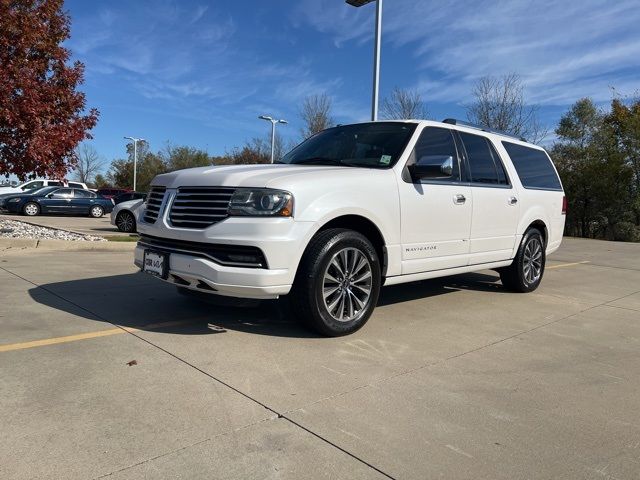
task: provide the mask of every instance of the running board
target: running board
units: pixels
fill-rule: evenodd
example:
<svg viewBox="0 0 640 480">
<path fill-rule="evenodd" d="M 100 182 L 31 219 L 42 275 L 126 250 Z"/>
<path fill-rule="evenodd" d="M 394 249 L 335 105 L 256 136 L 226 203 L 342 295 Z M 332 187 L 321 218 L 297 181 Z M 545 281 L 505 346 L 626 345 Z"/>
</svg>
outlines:
<svg viewBox="0 0 640 480">
<path fill-rule="evenodd" d="M 478 270 L 493 269 L 508 266 L 512 264 L 513 258 L 505 261 L 493 262 L 446 269 L 443 269 L 397 276 L 387 277 L 384 283 L 384 286 L 404 283 L 459 274 L 480 271 Z"/>
</svg>

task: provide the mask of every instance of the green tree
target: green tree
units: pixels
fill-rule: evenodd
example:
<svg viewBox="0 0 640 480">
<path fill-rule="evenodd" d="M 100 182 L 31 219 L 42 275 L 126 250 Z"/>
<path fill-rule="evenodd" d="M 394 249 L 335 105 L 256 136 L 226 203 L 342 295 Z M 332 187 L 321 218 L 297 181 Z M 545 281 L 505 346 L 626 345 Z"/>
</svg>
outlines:
<svg viewBox="0 0 640 480">
<path fill-rule="evenodd" d="M 618 240 L 638 240 L 638 230 L 632 207 L 637 197 L 634 197 L 633 170 L 616 132 L 617 127 L 612 119 L 614 113 L 613 104 L 611 113 L 600 112 L 590 99 L 581 99 L 562 117 L 556 130 L 559 140 L 552 149 L 552 155 L 555 159 L 569 202 L 569 208 L 566 224 L 566 233 L 573 235 Z"/>
<path fill-rule="evenodd" d="M 212 159 L 207 152 L 192 147 L 184 146 L 173 146 L 169 145 L 160 154 L 165 164 L 166 171 L 171 171 L 189 168 L 208 166 L 212 165 L 213 163 Z"/>
</svg>

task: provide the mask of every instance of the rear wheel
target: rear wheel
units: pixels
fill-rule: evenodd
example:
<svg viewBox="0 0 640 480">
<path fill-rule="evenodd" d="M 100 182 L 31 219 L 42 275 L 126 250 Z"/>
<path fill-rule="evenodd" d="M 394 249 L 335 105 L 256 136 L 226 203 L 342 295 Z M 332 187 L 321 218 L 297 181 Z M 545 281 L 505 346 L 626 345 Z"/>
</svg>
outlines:
<svg viewBox="0 0 640 480">
<path fill-rule="evenodd" d="M 512 264 L 499 270 L 501 280 L 505 288 L 517 292 L 525 293 L 535 290 L 539 285 L 542 279 L 544 272 L 546 260 L 544 241 L 543 237 L 540 231 L 535 228 L 531 228 L 524 235 L 516 256 Z"/>
<path fill-rule="evenodd" d="M 127 211 L 123 211 L 117 214 L 116 221 L 116 225 L 119 231 L 127 233 L 132 233 L 136 231 L 136 222 L 134 217 L 132 213 Z"/>
<path fill-rule="evenodd" d="M 94 218 L 99 218 L 103 216 L 104 214 L 104 208 L 98 205 L 95 205 L 90 208 L 90 216 Z"/>
<path fill-rule="evenodd" d="M 34 202 L 30 202 L 23 206 L 23 213 L 28 216 L 37 216 L 40 212 L 40 208 L 38 204 Z"/>
<path fill-rule="evenodd" d="M 377 303 L 381 281 L 381 271 L 378 256 L 371 242 L 360 233 L 345 229 L 329 229 L 318 234 L 310 243 L 301 261 L 291 294 L 291 305 L 293 313 L 323 335 L 332 336 L 346 335 L 359 329 L 367 322 Z"/>
</svg>

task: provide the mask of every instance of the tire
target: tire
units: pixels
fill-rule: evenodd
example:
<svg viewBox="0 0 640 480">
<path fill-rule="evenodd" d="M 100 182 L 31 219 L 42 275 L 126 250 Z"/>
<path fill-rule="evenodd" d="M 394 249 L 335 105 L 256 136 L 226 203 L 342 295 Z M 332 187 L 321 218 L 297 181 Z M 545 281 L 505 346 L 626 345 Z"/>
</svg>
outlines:
<svg viewBox="0 0 640 480">
<path fill-rule="evenodd" d="M 90 209 L 89 213 L 91 217 L 95 218 L 99 218 L 103 216 L 104 214 L 104 208 L 99 205 L 93 205 Z"/>
<path fill-rule="evenodd" d="M 533 291 L 538 287 L 542 279 L 544 273 L 546 261 L 544 238 L 539 230 L 534 227 L 526 231 L 522 239 L 520 246 L 512 264 L 499 270 L 501 280 L 505 288 L 514 292 L 525 293 Z"/>
<path fill-rule="evenodd" d="M 290 296 L 290 302 L 293 314 L 323 335 L 335 337 L 349 334 L 358 330 L 367 322 L 377 304 L 381 283 L 381 270 L 379 258 L 371 242 L 360 233 L 346 229 L 335 228 L 322 231 L 312 239 L 301 260 Z"/>
<path fill-rule="evenodd" d="M 40 214 L 40 207 L 37 203 L 33 202 L 29 202 L 23 206 L 23 214 L 27 216 L 36 216 Z"/>
<path fill-rule="evenodd" d="M 136 221 L 134 215 L 130 212 L 125 210 L 119 213 L 116 217 L 115 223 L 119 231 L 126 233 L 131 233 L 136 232 Z"/>
</svg>

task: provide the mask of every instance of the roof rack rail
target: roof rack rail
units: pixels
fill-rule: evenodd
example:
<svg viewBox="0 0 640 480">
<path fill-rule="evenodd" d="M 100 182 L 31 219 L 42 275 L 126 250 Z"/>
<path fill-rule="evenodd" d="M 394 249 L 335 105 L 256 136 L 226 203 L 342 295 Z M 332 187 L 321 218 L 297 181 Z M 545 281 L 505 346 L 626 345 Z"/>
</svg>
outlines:
<svg viewBox="0 0 640 480">
<path fill-rule="evenodd" d="M 524 142 L 528 142 L 525 138 L 520 136 L 510 134 L 500 130 L 488 128 L 483 126 L 460 120 L 452 118 L 447 118 L 443 120 L 443 124 L 444 123 L 472 128 L 480 130 L 485 132 L 492 133 L 517 139 Z"/>
</svg>

